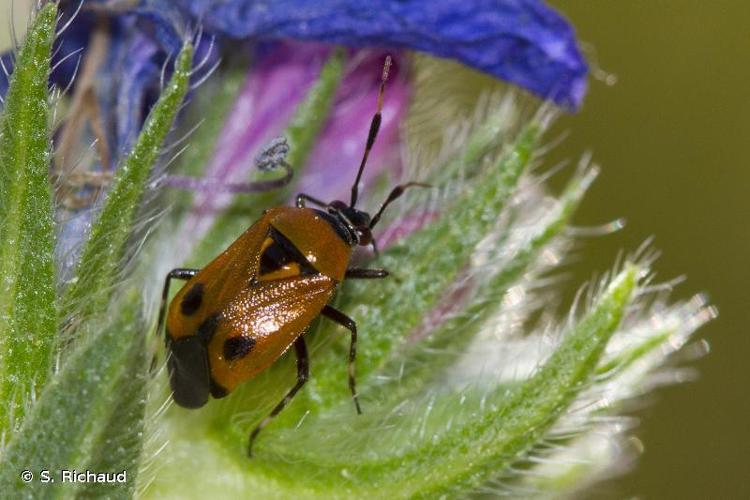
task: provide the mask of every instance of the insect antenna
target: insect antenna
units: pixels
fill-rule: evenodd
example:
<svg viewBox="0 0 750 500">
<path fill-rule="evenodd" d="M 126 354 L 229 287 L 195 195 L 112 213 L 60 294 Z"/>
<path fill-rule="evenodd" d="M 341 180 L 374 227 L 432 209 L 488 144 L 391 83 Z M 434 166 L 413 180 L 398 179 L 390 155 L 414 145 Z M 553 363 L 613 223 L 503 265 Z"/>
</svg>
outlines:
<svg viewBox="0 0 750 500">
<path fill-rule="evenodd" d="M 433 187 L 428 184 L 417 182 L 409 182 L 409 183 L 398 185 L 392 190 L 378 211 L 372 219 L 368 227 L 372 229 L 378 222 L 387 206 L 392 202 L 399 198 L 405 191 L 407 189 L 411 187 L 421 187 L 428 188 Z"/>
<path fill-rule="evenodd" d="M 381 77 L 381 81 L 377 101 L 377 109 L 372 119 L 368 135 L 366 146 L 356 178 L 351 190 L 351 201 L 349 207 L 354 208 L 358 198 L 358 188 L 365 165 L 378 133 L 382 119 L 381 113 L 383 104 L 383 97 L 385 88 L 385 84 L 388 78 L 389 73 L 392 60 L 390 55 L 387 55 L 385 60 Z"/>
</svg>

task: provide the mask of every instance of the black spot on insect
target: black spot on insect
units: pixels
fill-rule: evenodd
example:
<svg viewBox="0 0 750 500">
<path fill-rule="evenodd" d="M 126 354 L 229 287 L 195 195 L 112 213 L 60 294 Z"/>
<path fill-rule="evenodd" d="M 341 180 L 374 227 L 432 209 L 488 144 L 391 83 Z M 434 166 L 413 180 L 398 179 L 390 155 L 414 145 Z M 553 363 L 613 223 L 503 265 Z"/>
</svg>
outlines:
<svg viewBox="0 0 750 500">
<path fill-rule="evenodd" d="M 310 263 L 307 259 L 288 238 L 272 227 L 269 231 L 269 236 L 273 242 L 261 255 L 259 270 L 259 275 L 262 276 L 274 272 L 291 263 L 297 263 L 300 268 L 300 275 L 306 276 L 320 274 Z"/>
<path fill-rule="evenodd" d="M 208 400 L 210 381 L 210 373 L 206 347 L 196 336 L 188 336 L 175 340 L 167 339 L 167 346 L 170 353 L 167 359 L 167 365 L 170 377 L 170 383 L 173 393 L 173 398 L 178 405 L 187 408 L 198 408 L 203 406 Z"/>
<path fill-rule="evenodd" d="M 252 349 L 255 346 L 256 342 L 254 338 L 245 336 L 237 336 L 226 339 L 223 347 L 225 360 L 232 361 L 245 357 Z"/>
<path fill-rule="evenodd" d="M 211 394 L 213 398 L 218 399 L 222 398 L 228 395 L 228 391 L 223 387 L 216 382 L 213 378 L 210 378 L 209 385 L 209 389 Z"/>
<path fill-rule="evenodd" d="M 214 334 L 218 326 L 219 320 L 219 313 L 210 316 L 203 321 L 198 328 L 196 332 L 196 335 L 204 345 L 208 345 Z"/>
<path fill-rule="evenodd" d="M 204 292 L 204 287 L 203 283 L 195 283 L 185 295 L 180 305 L 181 313 L 186 316 L 189 316 L 195 313 L 200 307 L 202 303 Z"/>
</svg>

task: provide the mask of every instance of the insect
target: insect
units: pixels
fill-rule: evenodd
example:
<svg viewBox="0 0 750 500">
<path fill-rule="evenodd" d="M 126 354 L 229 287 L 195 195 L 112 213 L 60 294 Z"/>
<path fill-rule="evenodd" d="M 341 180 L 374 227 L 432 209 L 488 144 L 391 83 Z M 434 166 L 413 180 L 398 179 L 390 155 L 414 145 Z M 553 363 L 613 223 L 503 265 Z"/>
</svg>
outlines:
<svg viewBox="0 0 750 500">
<path fill-rule="evenodd" d="M 428 185 L 412 182 L 396 186 L 374 216 L 357 209 L 358 187 L 364 168 L 380 127 L 383 96 L 391 61 L 388 55 L 383 68 L 376 111 L 372 119 L 363 156 L 353 185 L 349 204 L 338 200 L 326 203 L 306 194 L 298 194 L 295 207 L 280 207 L 269 209 L 218 257 L 202 269 L 173 269 L 166 277 L 158 323 L 158 332 L 166 325 L 167 364 L 174 401 L 184 408 L 199 408 L 206 404 L 210 395 L 215 398 L 225 397 L 243 382 L 252 378 L 270 366 L 292 346 L 296 355 L 297 381 L 286 395 L 254 429 L 249 436 L 248 455 L 258 434 L 287 405 L 309 378 L 309 362 L 304 333 L 314 319 L 323 316 L 348 329 L 351 335 L 348 365 L 348 382 L 357 413 L 361 413 L 355 382 L 355 364 L 357 345 L 357 326 L 351 318 L 328 304 L 340 283 L 346 279 L 376 279 L 388 277 L 388 270 L 348 267 L 354 247 L 371 245 L 378 252 L 372 232 L 387 207 L 410 187 Z M 170 284 L 173 279 L 188 280 L 175 296 L 167 309 Z"/>
</svg>

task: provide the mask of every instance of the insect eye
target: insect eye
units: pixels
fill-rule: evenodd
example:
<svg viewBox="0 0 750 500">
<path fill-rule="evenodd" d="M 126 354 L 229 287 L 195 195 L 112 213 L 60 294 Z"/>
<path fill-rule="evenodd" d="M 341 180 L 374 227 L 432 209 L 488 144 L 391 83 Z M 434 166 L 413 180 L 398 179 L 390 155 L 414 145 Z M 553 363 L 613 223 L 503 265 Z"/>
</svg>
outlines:
<svg viewBox="0 0 750 500">
<path fill-rule="evenodd" d="M 360 226 L 356 228 L 356 230 L 359 237 L 359 244 L 365 246 L 371 244 L 372 240 L 372 234 L 368 226 Z"/>
</svg>

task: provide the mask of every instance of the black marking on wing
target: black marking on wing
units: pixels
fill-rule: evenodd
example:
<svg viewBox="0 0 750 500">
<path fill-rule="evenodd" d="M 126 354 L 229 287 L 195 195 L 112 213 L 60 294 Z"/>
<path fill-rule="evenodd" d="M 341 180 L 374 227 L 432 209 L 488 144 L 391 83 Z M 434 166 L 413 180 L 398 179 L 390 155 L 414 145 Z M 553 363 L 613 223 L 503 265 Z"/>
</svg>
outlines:
<svg viewBox="0 0 750 500">
<path fill-rule="evenodd" d="M 237 336 L 226 339 L 223 347 L 224 357 L 226 361 L 234 361 L 242 358 L 248 355 L 256 344 L 256 340 L 252 337 L 246 336 Z"/>
<path fill-rule="evenodd" d="M 199 282 L 193 285 L 185 295 L 180 305 L 181 313 L 186 316 L 189 316 L 195 313 L 200 307 L 202 303 L 204 294 L 204 284 Z"/>
<path fill-rule="evenodd" d="M 198 408 L 204 406 L 208 399 L 210 377 L 207 350 L 205 344 L 196 336 L 187 336 L 174 341 L 168 338 L 167 345 L 169 352 L 167 363 L 170 379 L 170 383 L 175 403 L 186 408 Z"/>
<path fill-rule="evenodd" d="M 272 227 L 269 229 L 269 237 L 274 241 L 271 245 L 267 247 L 261 256 L 259 272 L 260 276 L 274 272 L 293 262 L 298 264 L 300 268 L 300 274 L 303 276 L 315 275 L 319 273 L 289 239 Z"/>
<path fill-rule="evenodd" d="M 217 329 L 219 321 L 220 314 L 216 313 L 207 317 L 199 326 L 196 332 L 196 336 L 206 347 L 211 340 Z"/>
</svg>

